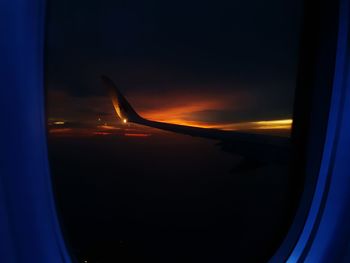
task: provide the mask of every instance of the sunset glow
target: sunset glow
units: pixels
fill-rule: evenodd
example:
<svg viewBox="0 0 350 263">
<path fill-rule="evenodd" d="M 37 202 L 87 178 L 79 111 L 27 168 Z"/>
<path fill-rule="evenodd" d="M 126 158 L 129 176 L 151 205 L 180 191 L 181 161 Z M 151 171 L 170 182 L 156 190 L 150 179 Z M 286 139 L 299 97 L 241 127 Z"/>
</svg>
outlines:
<svg viewBox="0 0 350 263">
<path fill-rule="evenodd" d="M 254 123 L 257 125 L 256 129 L 291 129 L 291 128 L 293 121 L 292 119 L 286 119 L 282 120 L 278 120 L 262 121 L 258 121 Z"/>
<path fill-rule="evenodd" d="M 167 122 L 175 124 L 191 126 L 195 127 L 208 128 L 224 130 L 228 131 L 232 130 L 239 130 L 272 129 L 287 129 L 287 130 L 291 129 L 292 119 L 278 120 L 259 121 L 253 122 L 228 123 L 209 123 L 194 121 L 189 121 L 178 119 L 169 119 Z"/>
<path fill-rule="evenodd" d="M 172 94 L 173 101 L 169 100 L 169 97 L 153 98 L 162 102 L 157 104 L 153 99 L 142 97 L 137 98 L 135 102 L 136 110 L 139 111 L 141 116 L 150 120 L 188 126 L 226 130 L 274 130 L 278 129 L 285 130 L 291 130 L 292 119 L 280 119 L 247 121 L 222 121 L 214 119 L 210 121 L 206 121 L 211 112 L 217 112 L 217 114 L 220 118 L 220 112 L 232 111 L 233 117 L 235 107 L 239 112 L 254 102 L 244 94 L 237 94 L 237 98 L 230 94 L 225 94 L 228 96 L 222 96 L 222 94 L 202 94 L 187 96 L 183 96 L 176 94 Z M 246 102 L 244 105 L 240 99 Z M 136 107 L 141 105 L 144 107 Z M 157 105 L 156 109 L 153 105 Z"/>
<path fill-rule="evenodd" d="M 250 122 L 228 123 L 214 123 L 176 119 L 170 118 L 166 120 L 158 120 L 160 121 L 175 124 L 196 127 L 214 129 L 218 129 L 228 131 L 244 131 L 257 132 L 262 131 L 269 133 L 269 131 L 278 130 L 289 132 L 291 129 L 292 123 L 292 119 L 272 120 L 267 120 Z M 122 126 L 104 125 L 98 125 L 94 127 L 78 128 L 52 128 L 48 129 L 50 134 L 58 136 L 76 136 L 83 137 L 96 135 L 99 136 L 112 135 L 117 136 L 123 135 L 127 137 L 147 137 L 151 135 L 150 133 L 145 133 L 145 131 L 149 132 L 149 128 L 141 125 L 136 125 L 131 128 L 124 129 Z M 152 131 L 152 133 L 157 132 L 157 131 Z"/>
<path fill-rule="evenodd" d="M 279 131 L 287 135 L 291 129 L 292 123 L 292 118 L 280 119 L 267 119 L 248 121 L 244 121 L 244 118 L 236 118 L 243 112 L 255 103 L 254 99 L 243 93 L 218 93 L 207 91 L 193 93 L 173 91 L 173 93 L 165 94 L 130 94 L 130 102 L 138 113 L 144 118 L 155 121 L 188 126 L 222 130 L 229 131 L 247 131 L 255 133 L 275 133 Z M 103 117 L 86 115 L 82 116 L 78 115 L 69 120 L 68 115 L 58 112 L 49 122 L 50 134 L 57 136 L 102 136 L 107 135 L 133 137 L 148 137 L 149 128 L 139 125 L 135 125 L 124 118 L 120 119 L 115 110 L 110 104 L 109 98 L 92 98 L 88 100 L 84 98 L 75 99 L 75 103 L 68 95 L 54 93 L 52 98 L 70 106 L 69 114 L 77 111 L 72 109 L 74 105 L 94 105 L 98 111 L 103 113 Z M 162 131 L 153 130 L 152 133 L 157 133 Z"/>
<path fill-rule="evenodd" d="M 256 130 L 283 129 L 290 130 L 292 125 L 292 119 L 266 120 L 247 122 L 208 122 L 196 120 L 195 116 L 191 117 L 191 112 L 188 108 L 182 109 L 176 108 L 158 112 L 147 112 L 144 114 L 146 118 L 151 120 L 169 123 L 196 127 L 217 129 L 226 130 Z"/>
</svg>

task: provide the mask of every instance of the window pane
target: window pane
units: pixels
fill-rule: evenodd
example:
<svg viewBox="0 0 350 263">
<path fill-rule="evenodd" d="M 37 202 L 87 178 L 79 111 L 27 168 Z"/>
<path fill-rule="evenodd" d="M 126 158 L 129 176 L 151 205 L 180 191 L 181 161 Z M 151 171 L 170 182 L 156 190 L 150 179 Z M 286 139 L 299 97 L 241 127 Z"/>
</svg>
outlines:
<svg viewBox="0 0 350 263">
<path fill-rule="evenodd" d="M 299 35 L 301 20 L 301 1 L 252 0 L 224 1 L 84 1 L 50 0 L 48 5 L 46 67 L 50 161 L 57 194 L 57 200 L 68 242 L 79 261 L 98 262 L 264 262 L 271 256 L 284 237 L 294 214 L 293 203 L 297 191 L 292 184 L 289 163 L 290 135 L 298 58 Z"/>
</svg>

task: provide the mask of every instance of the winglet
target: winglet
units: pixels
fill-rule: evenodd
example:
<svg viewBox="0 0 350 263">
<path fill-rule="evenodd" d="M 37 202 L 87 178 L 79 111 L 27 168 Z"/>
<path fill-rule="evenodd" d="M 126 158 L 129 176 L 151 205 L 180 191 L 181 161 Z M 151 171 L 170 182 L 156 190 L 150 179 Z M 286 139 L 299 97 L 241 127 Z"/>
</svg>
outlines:
<svg viewBox="0 0 350 263">
<path fill-rule="evenodd" d="M 124 122 L 136 122 L 141 119 L 142 119 L 132 107 L 130 104 L 118 89 L 111 79 L 106 76 L 101 76 L 102 85 L 107 88 L 109 95 L 110 96 L 115 110 L 119 118 Z"/>
</svg>

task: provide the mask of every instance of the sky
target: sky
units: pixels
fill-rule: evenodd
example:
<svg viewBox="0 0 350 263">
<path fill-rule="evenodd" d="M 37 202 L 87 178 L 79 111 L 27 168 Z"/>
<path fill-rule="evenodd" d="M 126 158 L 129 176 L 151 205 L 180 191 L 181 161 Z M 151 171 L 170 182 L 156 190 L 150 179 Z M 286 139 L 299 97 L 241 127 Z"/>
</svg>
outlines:
<svg viewBox="0 0 350 263">
<path fill-rule="evenodd" d="M 99 81 L 99 76 L 106 75 L 113 79 L 117 85 L 141 116 L 155 120 L 204 127 L 217 128 L 229 130 L 280 129 L 289 129 L 291 124 L 298 59 L 299 33 L 301 21 L 301 10 L 300 1 L 261 0 L 215 1 L 117 1 L 113 0 L 99 1 L 83 1 L 53 0 L 48 3 L 48 10 L 46 36 L 46 80 L 48 103 L 48 115 L 52 128 L 64 130 L 77 128 L 85 130 L 89 127 L 107 127 L 118 128 L 119 124 L 108 96 Z"/>
</svg>

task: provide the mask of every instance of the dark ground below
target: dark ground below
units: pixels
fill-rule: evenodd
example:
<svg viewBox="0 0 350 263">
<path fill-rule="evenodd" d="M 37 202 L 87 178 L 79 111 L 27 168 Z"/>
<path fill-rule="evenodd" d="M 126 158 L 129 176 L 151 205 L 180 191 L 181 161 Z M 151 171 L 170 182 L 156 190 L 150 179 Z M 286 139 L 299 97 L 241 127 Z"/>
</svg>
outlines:
<svg viewBox="0 0 350 263">
<path fill-rule="evenodd" d="M 236 262 L 266 262 L 277 248 L 287 231 L 291 217 L 289 202 L 293 189 L 290 189 L 288 168 L 280 165 L 269 165 L 237 174 L 229 173 L 230 169 L 239 162 L 240 157 L 224 153 L 211 141 L 186 136 L 165 134 L 152 136 L 145 138 L 134 138 L 106 136 L 85 138 L 49 138 L 50 161 L 57 201 L 64 232 L 73 256 L 80 262 L 160 262 L 164 263 L 183 262 L 213 262 L 217 263 Z"/>
</svg>

